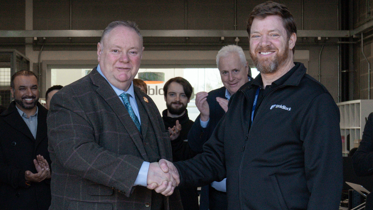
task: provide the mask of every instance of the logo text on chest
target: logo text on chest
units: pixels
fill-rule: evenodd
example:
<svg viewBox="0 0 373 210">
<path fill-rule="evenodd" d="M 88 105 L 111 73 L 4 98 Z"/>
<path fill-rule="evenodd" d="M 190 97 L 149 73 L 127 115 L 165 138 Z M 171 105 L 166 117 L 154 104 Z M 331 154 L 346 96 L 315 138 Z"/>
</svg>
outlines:
<svg viewBox="0 0 373 210">
<path fill-rule="evenodd" d="M 291 111 L 291 107 L 287 107 L 286 105 L 273 104 L 270 108 L 271 111 L 272 109 L 277 108 L 282 109 L 287 111 Z"/>
</svg>

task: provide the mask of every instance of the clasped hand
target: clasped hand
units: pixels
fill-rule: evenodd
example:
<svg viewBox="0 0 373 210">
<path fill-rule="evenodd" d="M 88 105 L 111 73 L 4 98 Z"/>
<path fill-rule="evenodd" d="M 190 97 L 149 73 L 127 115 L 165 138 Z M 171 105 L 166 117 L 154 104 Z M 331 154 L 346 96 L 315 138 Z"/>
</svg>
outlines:
<svg viewBox="0 0 373 210">
<path fill-rule="evenodd" d="M 147 179 L 148 186 L 147 187 L 148 189 L 155 190 L 157 193 L 161 193 L 162 195 L 169 196 L 173 194 L 175 188 L 179 185 L 180 181 L 179 174 L 175 166 L 170 162 L 164 159 L 161 159 L 158 163 L 156 162 L 150 163 Z"/>
</svg>

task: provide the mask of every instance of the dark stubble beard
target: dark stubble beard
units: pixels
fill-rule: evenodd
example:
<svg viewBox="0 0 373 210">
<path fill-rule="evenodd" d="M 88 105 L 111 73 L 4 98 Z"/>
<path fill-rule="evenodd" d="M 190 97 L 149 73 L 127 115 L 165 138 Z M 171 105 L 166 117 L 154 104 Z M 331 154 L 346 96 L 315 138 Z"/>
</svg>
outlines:
<svg viewBox="0 0 373 210">
<path fill-rule="evenodd" d="M 176 115 L 180 115 L 181 114 L 186 110 L 186 106 L 185 105 L 181 103 L 177 103 L 173 102 L 174 103 L 166 104 L 168 110 L 170 114 Z M 180 108 L 176 109 L 172 107 L 172 104 L 181 104 L 182 106 Z"/>
<path fill-rule="evenodd" d="M 288 42 L 287 42 L 283 53 L 275 55 L 275 57 L 261 60 L 259 60 L 257 55 L 255 54 L 258 52 L 274 51 L 277 49 L 276 48 L 268 46 L 269 47 L 259 47 L 255 50 L 254 55 L 250 50 L 250 55 L 258 71 L 263 74 L 273 73 L 277 71 L 279 66 L 283 64 L 288 58 L 289 47 Z"/>
<path fill-rule="evenodd" d="M 36 106 L 39 99 L 40 98 L 32 97 L 28 97 L 26 98 L 31 98 L 35 99 L 34 103 L 32 105 L 28 105 L 26 106 L 23 102 L 21 98 L 21 100 L 17 99 L 14 99 L 15 102 L 24 109 L 30 110 L 34 108 Z"/>
</svg>

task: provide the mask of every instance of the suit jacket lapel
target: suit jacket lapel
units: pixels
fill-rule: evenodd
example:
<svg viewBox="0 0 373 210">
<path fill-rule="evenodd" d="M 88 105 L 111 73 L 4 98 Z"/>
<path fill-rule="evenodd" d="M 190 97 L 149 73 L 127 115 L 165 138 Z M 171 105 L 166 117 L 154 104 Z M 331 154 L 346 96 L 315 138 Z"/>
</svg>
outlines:
<svg viewBox="0 0 373 210">
<path fill-rule="evenodd" d="M 141 120 L 141 121 L 142 139 L 146 139 L 147 132 L 150 125 L 148 124 L 150 124 L 148 116 L 149 116 L 147 108 L 145 108 L 146 106 L 143 102 L 144 99 L 140 97 L 142 96 L 136 93 L 136 87 L 135 90 L 135 95 L 138 107 L 139 107 L 139 112 Z M 142 108 L 146 111 L 144 112 L 142 112 L 140 107 L 144 107 Z"/>
<path fill-rule="evenodd" d="M 31 140 L 33 141 L 35 140 L 32 134 L 27 125 L 22 118 L 19 113 L 15 106 L 16 106 L 14 100 L 10 105 L 4 116 L 3 120 L 15 129 L 22 133 L 26 136 Z"/>
<path fill-rule="evenodd" d="M 123 125 L 124 129 L 129 133 L 132 140 L 138 149 L 144 160 L 148 160 L 145 149 L 142 142 L 141 136 L 136 126 L 133 122 L 125 107 L 110 85 L 108 83 L 98 72 L 96 68 L 94 68 L 90 75 L 93 84 L 97 86 L 96 92 L 105 100 L 117 116 Z M 138 132 L 137 135 L 133 132 Z"/>
<path fill-rule="evenodd" d="M 169 155 L 165 149 L 166 148 L 165 141 L 169 141 L 169 139 L 163 139 L 164 136 L 162 132 L 163 120 L 162 122 L 153 117 L 157 115 L 159 119 L 162 119 L 157 108 L 149 97 L 148 95 L 144 95 L 139 92 L 141 91 L 136 88 L 135 89 L 135 94 L 138 99 L 137 102 L 138 102 L 138 106 L 142 105 L 148 117 L 141 117 L 142 123 L 141 129 L 146 129 L 150 126 L 152 126 L 156 135 L 156 140 L 158 144 L 159 155 L 163 158 L 171 158 L 173 154 L 169 153 Z M 143 135 L 144 140 L 146 138 L 146 134 L 145 130 L 143 131 L 144 137 Z M 143 119 L 147 118 L 144 122 L 148 124 L 143 124 Z M 160 122 L 162 125 L 162 126 L 160 126 Z"/>
</svg>

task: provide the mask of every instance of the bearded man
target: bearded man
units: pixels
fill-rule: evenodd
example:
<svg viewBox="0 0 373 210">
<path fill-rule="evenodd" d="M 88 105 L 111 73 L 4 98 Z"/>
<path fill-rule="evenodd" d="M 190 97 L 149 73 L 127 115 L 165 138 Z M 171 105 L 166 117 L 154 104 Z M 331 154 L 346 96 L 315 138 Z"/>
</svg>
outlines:
<svg viewBox="0 0 373 210">
<path fill-rule="evenodd" d="M 173 158 L 174 162 L 189 159 L 195 156 L 196 154 L 189 146 L 187 138 L 189 131 L 193 125 L 193 121 L 189 119 L 188 115 L 187 106 L 190 101 L 193 91 L 193 89 L 191 85 L 188 81 L 181 77 L 175 77 L 167 81 L 164 86 L 164 98 L 166 102 L 167 109 L 163 111 L 163 121 L 166 128 L 168 128 L 170 135 L 172 150 Z M 198 195 L 196 187 L 183 187 L 179 189 L 184 210 L 195 210 L 199 209 L 198 204 Z"/>
<path fill-rule="evenodd" d="M 208 141 L 204 144 L 203 153 L 196 156 L 192 159 L 173 164 L 165 160 L 160 160 L 160 166 L 165 172 L 169 171 L 176 181 L 181 180 L 180 186 L 190 185 L 195 186 L 206 184 L 227 177 L 227 187 L 228 209 L 255 210 L 262 209 L 317 210 L 321 209 L 338 210 L 343 182 L 342 171 L 341 139 L 339 124 L 339 110 L 332 97 L 324 86 L 308 75 L 303 64 L 294 62 L 294 52 L 297 36 L 297 32 L 294 18 L 286 6 L 275 2 L 268 1 L 255 7 L 250 15 L 247 26 L 250 43 L 250 53 L 253 60 L 260 73 L 253 81 L 245 84 L 230 98 L 228 110 L 219 123 Z"/>
<path fill-rule="evenodd" d="M 6 210 L 15 209 L 48 210 L 51 202 L 50 179 L 51 175 L 49 166 L 51 161 L 50 160 L 48 150 L 47 125 L 46 121 L 47 115 L 47 110 L 38 102 L 39 98 L 38 81 L 37 77 L 32 71 L 17 71 L 11 78 L 11 92 L 14 100 L 4 112 L 0 116 L 0 204 L 1 208 Z"/>
</svg>

